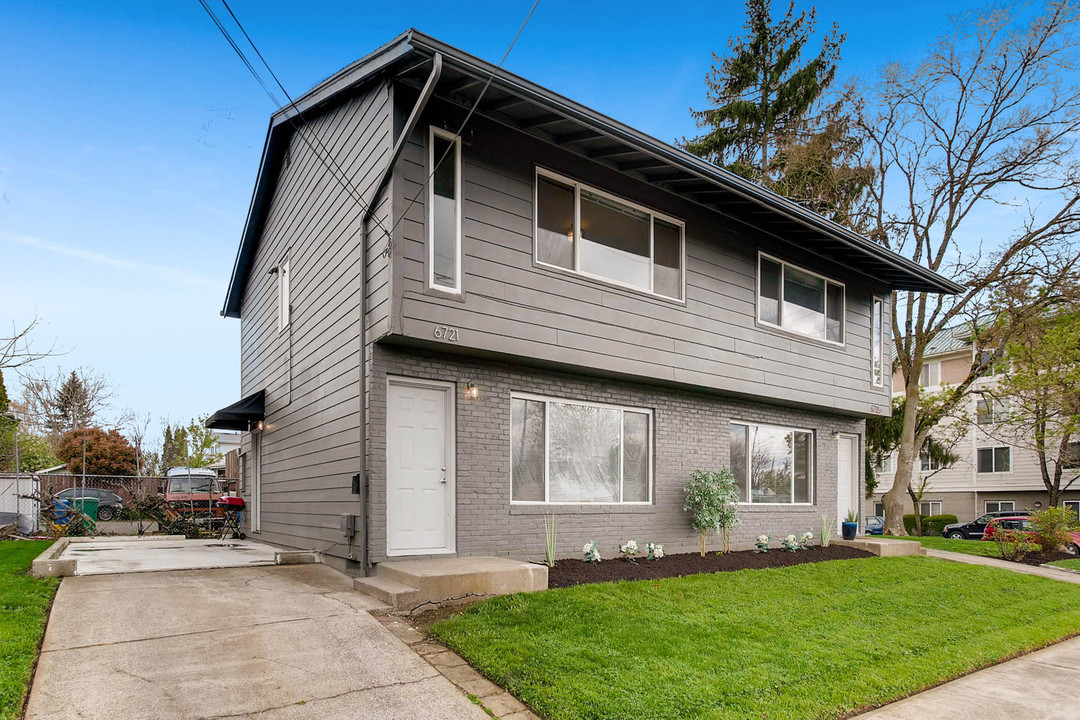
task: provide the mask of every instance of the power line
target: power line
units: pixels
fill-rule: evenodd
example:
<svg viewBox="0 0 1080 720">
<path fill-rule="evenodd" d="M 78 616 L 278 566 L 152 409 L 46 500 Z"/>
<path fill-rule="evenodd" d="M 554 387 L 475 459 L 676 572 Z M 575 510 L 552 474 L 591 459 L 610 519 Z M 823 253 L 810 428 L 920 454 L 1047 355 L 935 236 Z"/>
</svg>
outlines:
<svg viewBox="0 0 1080 720">
<path fill-rule="evenodd" d="M 453 148 L 455 142 L 459 140 L 466 125 L 475 112 L 494 79 L 496 73 L 492 72 L 488 77 L 483 88 L 472 105 L 450 143 L 437 162 L 433 163 L 431 170 L 425 181 L 414 195 L 391 227 L 391 233 L 387 233 L 388 242 L 392 242 L 392 233 L 403 220 L 407 213 L 425 190 L 437 170 Z M 530 10 L 496 67 L 501 68 L 538 7 L 540 0 L 534 0 Z M 459 187 L 458 192 L 462 192 Z"/>
<path fill-rule="evenodd" d="M 352 182 L 345 171 L 337 162 L 318 134 L 309 124 L 305 125 L 296 104 L 272 70 L 226 2 L 222 2 L 243 34 L 290 103 L 287 109 L 281 103 L 225 27 L 220 21 L 205 0 L 198 1 L 231 47 L 277 108 L 289 112 L 296 111 L 295 116 L 285 115 L 297 135 L 313 153 L 318 161 L 329 171 L 335 180 L 361 208 L 366 214 L 368 206 L 360 191 Z M 372 218 L 381 229 L 389 234 L 379 218 L 372 214 Z M 305 133 L 305 128 L 320 147 L 316 149 Z M 297 118 L 302 122 L 297 123 Z"/>
</svg>

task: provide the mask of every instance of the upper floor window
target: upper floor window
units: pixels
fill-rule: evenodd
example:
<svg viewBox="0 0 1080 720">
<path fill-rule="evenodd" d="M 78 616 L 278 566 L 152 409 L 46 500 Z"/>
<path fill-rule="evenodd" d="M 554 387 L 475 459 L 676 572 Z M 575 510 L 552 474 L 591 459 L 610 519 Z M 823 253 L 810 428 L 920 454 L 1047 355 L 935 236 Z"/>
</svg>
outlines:
<svg viewBox="0 0 1080 720">
<path fill-rule="evenodd" d="M 652 418 L 649 410 L 514 394 L 511 398 L 511 498 L 512 502 L 554 503 L 650 503 L 651 476 Z"/>
<path fill-rule="evenodd" d="M 289 260 L 285 259 L 279 264 L 277 276 L 278 280 L 278 327 L 280 333 L 288 328 L 291 320 L 290 267 Z"/>
<path fill-rule="evenodd" d="M 993 447 L 979 448 L 977 451 L 977 471 L 980 473 L 1002 473 L 1009 472 L 1011 467 L 1011 447 L 1003 446 Z"/>
<path fill-rule="evenodd" d="M 926 472 L 942 470 L 944 466 L 940 459 L 932 455 L 928 450 L 925 449 L 920 452 L 920 463 L 921 471 Z"/>
<path fill-rule="evenodd" d="M 1008 418 L 1010 405 L 1008 398 L 996 399 L 985 397 L 979 397 L 977 401 L 977 424 L 982 425 L 997 424 Z"/>
<path fill-rule="evenodd" d="M 762 323 L 774 326 L 812 338 L 838 344 L 844 343 L 845 290 L 843 285 L 761 253 L 759 257 L 758 320 Z"/>
<path fill-rule="evenodd" d="M 875 465 L 876 472 L 880 474 L 893 474 L 895 471 L 895 453 L 890 453 L 881 457 Z"/>
<path fill-rule="evenodd" d="M 941 365 L 940 361 L 928 361 L 923 364 L 920 374 L 919 386 L 924 387 L 930 387 L 940 385 L 941 379 Z"/>
<path fill-rule="evenodd" d="M 735 477 L 740 502 L 771 504 L 812 504 L 814 436 L 812 432 L 772 426 L 741 423 L 730 423 L 730 467 Z"/>
<path fill-rule="evenodd" d="M 538 168 L 536 180 L 536 198 L 535 255 L 538 263 L 558 267 L 599 279 L 677 300 L 684 299 L 684 224 L 679 220 L 665 216 L 580 183 Z"/>
<path fill-rule="evenodd" d="M 461 292 L 461 219 L 462 211 L 461 184 L 461 156 L 460 137 L 432 126 L 429 141 L 429 164 L 432 176 L 429 185 L 428 210 L 428 245 L 429 287 L 455 293 Z"/>
<path fill-rule="evenodd" d="M 884 339 L 885 335 L 884 318 L 884 300 L 874 297 L 872 311 L 872 343 L 871 352 L 872 384 L 876 387 L 884 387 Z"/>
</svg>

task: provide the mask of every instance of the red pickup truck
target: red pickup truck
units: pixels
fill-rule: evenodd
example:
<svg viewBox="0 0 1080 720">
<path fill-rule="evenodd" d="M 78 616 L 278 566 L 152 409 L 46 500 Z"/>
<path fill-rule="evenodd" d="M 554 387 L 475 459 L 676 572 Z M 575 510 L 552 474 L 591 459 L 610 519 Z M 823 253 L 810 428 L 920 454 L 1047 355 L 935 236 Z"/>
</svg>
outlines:
<svg viewBox="0 0 1080 720">
<path fill-rule="evenodd" d="M 174 468 L 168 471 L 163 494 L 167 502 L 178 512 L 218 516 L 222 514 L 216 504 L 222 493 L 216 474 L 211 470 L 191 468 Z"/>
</svg>

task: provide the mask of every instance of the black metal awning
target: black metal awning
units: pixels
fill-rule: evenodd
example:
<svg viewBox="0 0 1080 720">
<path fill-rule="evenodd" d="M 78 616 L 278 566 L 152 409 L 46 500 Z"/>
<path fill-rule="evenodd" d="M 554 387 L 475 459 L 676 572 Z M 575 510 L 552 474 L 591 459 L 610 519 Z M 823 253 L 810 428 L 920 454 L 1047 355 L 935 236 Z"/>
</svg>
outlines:
<svg viewBox="0 0 1080 720">
<path fill-rule="evenodd" d="M 213 413 L 204 423 L 207 428 L 215 429 L 248 431 L 252 429 L 254 424 L 263 420 L 265 412 L 265 391 L 261 390 Z"/>
</svg>

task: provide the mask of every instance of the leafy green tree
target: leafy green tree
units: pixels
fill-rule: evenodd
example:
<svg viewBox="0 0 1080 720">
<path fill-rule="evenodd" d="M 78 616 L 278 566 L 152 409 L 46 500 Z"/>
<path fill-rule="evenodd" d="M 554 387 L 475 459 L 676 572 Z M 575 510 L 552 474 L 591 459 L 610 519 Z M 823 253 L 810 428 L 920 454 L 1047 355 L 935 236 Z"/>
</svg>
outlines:
<svg viewBox="0 0 1080 720">
<path fill-rule="evenodd" d="M 1073 302 L 1072 306 L 1055 313 L 1027 319 L 1016 330 L 1007 350 L 1006 361 L 999 364 L 996 381 L 980 392 L 986 404 L 994 403 L 1008 411 L 994 415 L 995 422 L 981 425 L 980 429 L 988 435 L 1017 448 L 1029 449 L 1036 455 L 1040 474 L 1048 495 L 1048 508 L 1060 505 L 1063 495 L 1080 477 L 1080 459 L 1076 450 L 1080 447 L 1080 303 Z"/>
<path fill-rule="evenodd" d="M 746 0 L 745 36 L 729 40 L 730 53 L 726 58 L 713 53 L 713 64 L 706 78 L 707 97 L 712 107 L 691 113 L 705 134 L 682 142 L 688 151 L 749 179 L 770 186 L 776 169 L 774 156 L 785 138 L 802 129 L 824 93 L 835 78 L 840 49 L 845 37 L 835 25 L 822 42 L 821 49 L 809 61 L 803 62 L 803 55 L 813 35 L 816 24 L 816 9 L 796 15 L 794 1 L 790 2 L 784 16 L 774 20 L 771 0 Z"/>
<path fill-rule="evenodd" d="M 703 558 L 706 553 L 706 539 L 708 530 L 714 530 L 723 534 L 723 552 L 728 552 L 730 531 L 739 523 L 737 511 L 738 494 L 734 477 L 730 470 L 726 468 L 720 471 L 709 471 L 695 470 L 684 487 L 685 497 L 683 507 L 684 511 L 690 513 L 692 527 L 700 532 L 700 551 Z"/>
<path fill-rule="evenodd" d="M 63 435 L 58 446 L 57 456 L 68 465 L 69 472 L 80 475 L 83 471 L 84 441 L 85 445 L 86 473 L 96 475 L 134 475 L 136 471 L 136 452 L 124 436 L 114 429 L 106 431 L 100 428 L 91 428 L 71 430 Z"/>
<path fill-rule="evenodd" d="M 204 417 L 191 420 L 185 425 L 178 424 L 174 426 L 166 424 L 163 431 L 163 443 L 161 460 L 163 469 L 174 467 L 182 467 L 199 468 L 206 467 L 221 459 L 220 453 L 216 452 L 217 440 L 210 429 L 204 427 Z"/>
</svg>

